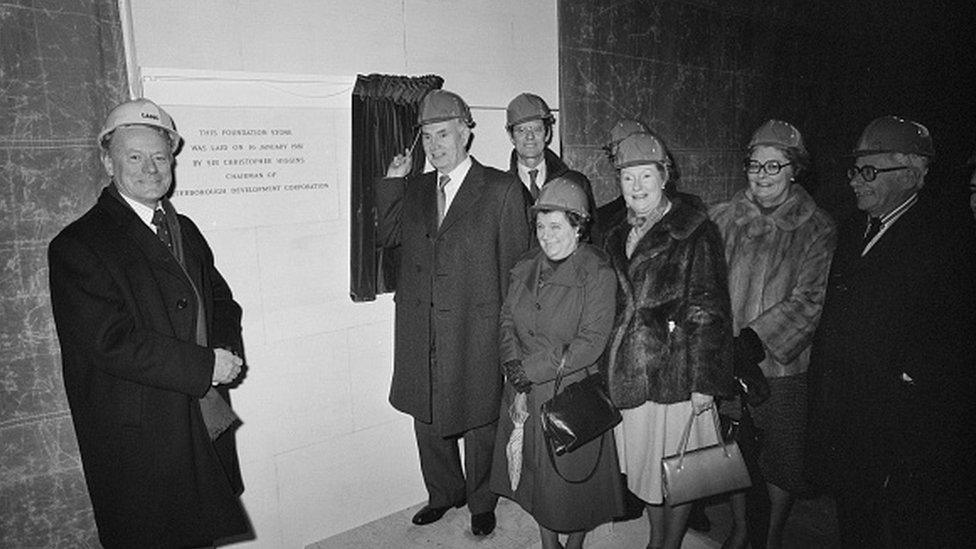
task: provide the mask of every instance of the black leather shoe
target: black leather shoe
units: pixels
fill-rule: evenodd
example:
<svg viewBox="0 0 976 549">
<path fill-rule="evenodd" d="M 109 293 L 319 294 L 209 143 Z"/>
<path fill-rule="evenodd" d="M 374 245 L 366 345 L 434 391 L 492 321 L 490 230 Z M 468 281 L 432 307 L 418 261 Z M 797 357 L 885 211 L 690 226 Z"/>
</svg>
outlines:
<svg viewBox="0 0 976 549">
<path fill-rule="evenodd" d="M 479 513 L 472 515 L 471 522 L 471 529 L 473 534 L 477 536 L 485 536 L 493 532 L 496 525 L 496 517 L 494 511 L 488 511 L 490 512 Z"/>
<path fill-rule="evenodd" d="M 446 512 L 451 509 L 452 506 L 437 507 L 430 507 L 429 505 L 424 507 L 413 516 L 412 522 L 417 525 L 425 525 L 433 523 L 441 519 Z"/>
</svg>

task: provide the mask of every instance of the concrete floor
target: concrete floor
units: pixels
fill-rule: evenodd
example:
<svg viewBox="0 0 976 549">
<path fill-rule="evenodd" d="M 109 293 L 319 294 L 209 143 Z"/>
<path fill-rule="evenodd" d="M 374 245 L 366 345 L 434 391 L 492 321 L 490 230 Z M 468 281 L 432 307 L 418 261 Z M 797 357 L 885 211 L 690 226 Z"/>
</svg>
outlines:
<svg viewBox="0 0 976 549">
<path fill-rule="evenodd" d="M 422 503 L 354 529 L 311 544 L 305 549 L 412 549 L 416 548 L 475 549 L 541 549 L 538 528 L 533 519 L 516 504 L 508 500 L 501 499 L 496 510 L 499 525 L 492 534 L 483 538 L 477 538 L 470 533 L 470 516 L 466 509 L 452 509 L 437 523 L 425 526 L 416 526 L 411 523 L 411 516 L 421 508 Z M 785 533 L 785 546 L 791 549 L 831 549 L 839 547 L 834 513 L 831 501 L 826 498 L 797 500 Z M 643 517 L 638 519 L 602 525 L 588 535 L 585 544 L 586 549 L 640 549 L 645 547 L 648 540 L 648 521 Z M 689 530 L 684 539 L 683 549 L 718 549 L 730 530 L 732 521 L 728 503 L 720 500 L 707 504 L 706 513 L 713 524 L 708 534 Z"/>
<path fill-rule="evenodd" d="M 498 525 L 492 534 L 483 538 L 474 537 L 470 531 L 470 515 L 466 509 L 452 509 L 439 522 L 425 526 L 416 526 L 411 523 L 411 516 L 421 508 L 422 503 L 354 529 L 309 545 L 305 549 L 404 549 L 427 548 L 462 549 L 541 549 L 538 528 L 534 520 L 516 504 L 508 500 L 500 499 L 496 511 Z M 623 522 L 602 525 L 589 533 L 584 544 L 587 549 L 645 548 L 648 540 L 648 521 L 644 518 Z M 721 544 L 693 530 L 686 535 L 682 549 L 717 549 Z"/>
</svg>

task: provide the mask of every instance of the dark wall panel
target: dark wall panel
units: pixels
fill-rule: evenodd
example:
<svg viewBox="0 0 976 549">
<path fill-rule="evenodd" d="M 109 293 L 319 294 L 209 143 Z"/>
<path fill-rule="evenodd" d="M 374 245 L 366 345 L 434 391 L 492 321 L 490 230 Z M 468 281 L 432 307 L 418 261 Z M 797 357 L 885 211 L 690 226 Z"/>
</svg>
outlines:
<svg viewBox="0 0 976 549">
<path fill-rule="evenodd" d="M 48 242 L 63 227 L 90 207 L 104 182 L 94 138 L 109 107 L 126 97 L 121 31 L 116 0 L 74 2 L 37 0 L 0 5 L 0 441 L 0 547 L 99 547 L 62 379 L 59 350 L 51 315 L 48 291 L 46 251 Z"/>
<path fill-rule="evenodd" d="M 931 179 L 950 191 L 962 189 L 958 174 L 976 144 L 976 88 L 971 83 L 976 75 L 974 2 L 871 0 L 857 2 L 774 0 L 682 0 L 594 2 L 583 0 L 559 1 L 560 69 L 563 153 L 569 164 L 592 177 L 598 202 L 603 203 L 618 195 L 613 171 L 601 149 L 614 122 L 623 117 L 639 118 L 664 138 L 676 158 L 682 177 L 679 187 L 712 202 L 725 199 L 746 183 L 739 167 L 749 135 L 767 118 L 780 118 L 796 124 L 806 136 L 815 164 L 806 184 L 827 210 L 841 217 L 852 210 L 853 201 L 844 174 L 851 160 L 845 156 L 868 121 L 883 114 L 900 114 L 926 124 L 934 135 L 939 156 Z"/>
</svg>

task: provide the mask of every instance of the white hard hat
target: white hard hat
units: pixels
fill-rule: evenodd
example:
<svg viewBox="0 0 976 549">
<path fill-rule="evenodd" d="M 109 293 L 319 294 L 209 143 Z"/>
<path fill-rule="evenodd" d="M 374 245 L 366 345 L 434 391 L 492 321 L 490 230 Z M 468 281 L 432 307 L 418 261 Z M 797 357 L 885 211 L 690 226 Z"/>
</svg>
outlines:
<svg viewBox="0 0 976 549">
<path fill-rule="evenodd" d="M 122 103 L 117 106 L 109 113 L 99 134 L 97 141 L 103 148 L 108 137 L 117 129 L 125 126 L 140 125 L 159 128 L 165 131 L 169 136 L 172 152 L 176 151 L 183 139 L 177 132 L 172 117 L 156 104 L 148 99 L 141 98 Z"/>
</svg>

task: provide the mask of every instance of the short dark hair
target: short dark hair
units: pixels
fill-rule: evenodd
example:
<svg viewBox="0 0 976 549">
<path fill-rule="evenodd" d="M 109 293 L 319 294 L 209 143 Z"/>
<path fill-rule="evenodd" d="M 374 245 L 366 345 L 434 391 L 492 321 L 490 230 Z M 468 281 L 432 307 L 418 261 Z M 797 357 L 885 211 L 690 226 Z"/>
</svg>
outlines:
<svg viewBox="0 0 976 549">
<path fill-rule="evenodd" d="M 539 209 L 535 211 L 536 219 L 540 213 L 549 213 L 557 211 L 562 212 L 566 215 L 568 221 L 571 227 L 578 229 L 579 233 L 579 241 L 586 241 L 589 236 L 592 221 L 588 216 L 584 216 L 572 211 L 568 211 L 559 209 Z"/>
</svg>

